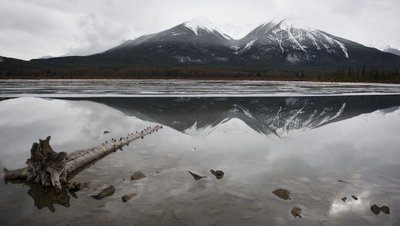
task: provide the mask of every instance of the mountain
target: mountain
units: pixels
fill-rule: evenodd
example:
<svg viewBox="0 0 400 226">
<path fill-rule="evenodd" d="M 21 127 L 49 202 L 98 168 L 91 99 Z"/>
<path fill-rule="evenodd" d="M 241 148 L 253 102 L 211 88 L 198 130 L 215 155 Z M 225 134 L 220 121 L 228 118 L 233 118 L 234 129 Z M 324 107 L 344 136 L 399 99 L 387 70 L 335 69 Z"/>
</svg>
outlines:
<svg viewBox="0 0 400 226">
<path fill-rule="evenodd" d="M 334 59 L 337 61 L 343 61 L 350 58 L 347 47 L 353 44 L 311 27 L 301 22 L 288 18 L 283 19 L 278 19 L 261 25 L 252 31 L 239 42 L 238 54 L 250 56 L 250 58 L 260 61 L 274 58 L 274 61 L 280 61 L 283 63 L 294 64 L 304 62 L 322 61 L 321 57 Z"/>
<path fill-rule="evenodd" d="M 393 65 L 399 66 L 399 59 L 386 54 L 378 50 L 364 46 L 355 42 L 338 37 L 317 29 L 313 28 L 301 21 L 289 18 L 276 19 L 258 26 L 246 36 L 238 41 L 237 54 L 241 56 L 241 59 L 246 59 L 246 62 L 262 67 L 267 65 L 271 67 L 278 65 L 285 68 L 290 67 L 323 67 L 358 66 L 369 65 L 374 64 L 389 67 Z"/>
<path fill-rule="evenodd" d="M 400 56 L 400 50 L 398 49 L 393 48 L 389 47 L 388 47 L 384 49 L 384 52 L 395 54 L 395 55 Z"/>
<path fill-rule="evenodd" d="M 1 56 L 0 57 L 0 72 L 2 72 L 4 70 L 19 70 L 27 68 L 39 68 L 40 66 L 40 64 L 30 61 L 28 61 L 12 58 Z"/>
<path fill-rule="evenodd" d="M 167 30 L 152 34 L 140 36 L 136 39 L 123 42 L 122 44 L 102 53 L 84 57 L 64 57 L 40 60 L 37 60 L 48 66 L 61 66 L 65 65 L 72 66 L 93 66 L 102 65 L 106 66 L 137 65 L 177 66 L 184 65 L 196 65 L 219 66 L 230 67 L 229 58 L 234 55 L 230 47 L 231 46 L 232 38 L 220 31 L 211 23 L 206 20 L 199 19 L 185 22 Z"/>
<path fill-rule="evenodd" d="M 34 64 L 46 69 L 63 68 L 96 68 L 107 67 L 112 68 L 137 67 L 196 67 L 248 71 L 301 71 L 321 72 L 328 71 L 341 71 L 354 69 L 359 71 L 367 69 L 376 71 L 385 70 L 397 71 L 400 67 L 400 57 L 392 54 L 380 51 L 343 38 L 338 37 L 310 26 L 301 21 L 290 18 L 272 20 L 257 27 L 241 39 L 235 40 L 222 32 L 209 21 L 200 19 L 185 22 L 169 29 L 153 34 L 144 35 L 133 40 L 128 40 L 119 45 L 104 52 L 88 56 L 73 56 L 31 60 Z"/>
<path fill-rule="evenodd" d="M 379 68 L 397 68 L 400 64 L 400 58 L 330 34 L 312 27 L 299 20 L 288 18 L 271 20 L 257 27 L 241 39 L 235 40 L 220 31 L 211 23 L 205 20 L 194 20 L 185 22 L 167 30 L 152 34 L 142 36 L 136 39 L 127 41 L 103 53 L 85 57 L 69 57 L 38 60 L 42 63 L 53 66 L 58 65 L 70 65 L 74 66 L 90 65 L 146 65 L 169 66 L 195 66 L 264 69 L 324 69 L 372 66 Z"/>
<path fill-rule="evenodd" d="M 126 63 L 149 62 L 158 62 L 165 65 L 184 64 L 205 64 L 209 65 L 216 64 L 225 64 L 228 56 L 232 55 L 230 48 L 230 44 L 232 40 L 229 36 L 221 32 L 211 23 L 205 20 L 191 20 L 167 30 L 158 33 L 142 36 L 134 40 L 124 42 L 124 43 L 101 54 L 106 57 L 117 58 Z"/>
</svg>

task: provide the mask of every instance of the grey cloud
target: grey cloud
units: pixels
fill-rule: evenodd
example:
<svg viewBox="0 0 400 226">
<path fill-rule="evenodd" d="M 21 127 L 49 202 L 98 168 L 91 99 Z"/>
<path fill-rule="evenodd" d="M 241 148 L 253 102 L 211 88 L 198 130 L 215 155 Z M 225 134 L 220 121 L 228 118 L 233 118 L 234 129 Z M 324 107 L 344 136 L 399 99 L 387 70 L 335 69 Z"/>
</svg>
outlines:
<svg viewBox="0 0 400 226">
<path fill-rule="evenodd" d="M 59 0 L 16 0 L 10 1 L 0 0 L 0 55 L 28 59 L 46 55 L 85 54 L 90 54 L 101 51 L 118 44 L 127 39 L 132 39 L 147 33 L 152 33 L 169 28 L 185 21 L 198 17 L 204 17 L 222 29 L 229 28 L 226 33 L 233 33 L 237 36 L 243 35 L 258 25 L 277 16 L 293 15 L 303 20 L 313 26 L 329 33 L 365 44 L 374 43 L 388 43 L 396 48 L 400 48 L 398 40 L 400 36 L 399 22 L 400 1 L 396 0 L 287 0 L 255 0 L 251 1 L 237 0 L 168 0 L 98 0 L 94 1 L 78 0 L 63 1 Z"/>
<path fill-rule="evenodd" d="M 78 20 L 78 27 L 80 32 L 76 34 L 79 44 L 75 47 L 69 48 L 67 55 L 85 55 L 89 53 L 94 53 L 103 51 L 108 49 L 120 43 L 121 41 L 121 37 L 127 36 L 130 30 L 128 26 L 109 20 L 102 19 L 98 15 L 94 14 L 89 14 L 84 16 Z"/>
</svg>

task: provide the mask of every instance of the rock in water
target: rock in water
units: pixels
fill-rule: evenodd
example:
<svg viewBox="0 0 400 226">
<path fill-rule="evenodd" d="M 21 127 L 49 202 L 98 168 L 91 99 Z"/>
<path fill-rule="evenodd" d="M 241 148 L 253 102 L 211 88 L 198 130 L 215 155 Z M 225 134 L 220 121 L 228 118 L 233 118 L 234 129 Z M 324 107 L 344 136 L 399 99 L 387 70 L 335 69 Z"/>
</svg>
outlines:
<svg viewBox="0 0 400 226">
<path fill-rule="evenodd" d="M 380 213 L 381 209 L 375 204 L 371 206 L 370 209 L 375 215 L 378 215 Z"/>
<path fill-rule="evenodd" d="M 145 174 L 144 174 L 140 171 L 139 171 L 135 172 L 135 173 L 131 175 L 131 180 L 138 180 L 146 177 Z"/>
<path fill-rule="evenodd" d="M 340 199 L 344 202 L 346 202 L 347 198 L 348 197 L 344 197 Z"/>
<path fill-rule="evenodd" d="M 211 169 L 210 172 L 219 180 L 223 178 L 224 174 L 225 173 L 221 170 L 215 170 Z"/>
<path fill-rule="evenodd" d="M 98 199 L 98 200 L 108 196 L 110 196 L 114 194 L 115 190 L 114 185 L 113 187 L 112 185 L 104 189 L 97 194 L 92 196 L 93 198 Z"/>
<path fill-rule="evenodd" d="M 387 206 L 382 206 L 381 205 L 380 210 L 386 214 L 390 214 L 390 208 Z"/>
<path fill-rule="evenodd" d="M 122 196 L 122 201 L 125 202 L 126 202 L 133 198 L 134 197 L 138 195 L 135 193 L 131 193 L 133 194 L 130 194 Z"/>
<path fill-rule="evenodd" d="M 355 200 L 358 200 L 358 198 L 354 195 L 350 196 Z"/>
<path fill-rule="evenodd" d="M 280 198 L 286 200 L 290 199 L 290 193 L 289 191 L 285 189 L 279 188 L 272 192 L 274 194 Z"/>
<path fill-rule="evenodd" d="M 302 218 L 301 213 L 302 211 L 300 207 L 294 207 L 291 209 L 291 213 L 295 218 L 297 217 Z"/>
<path fill-rule="evenodd" d="M 206 178 L 206 176 L 201 176 L 190 171 L 188 171 L 192 176 L 195 180 L 199 180 L 203 178 Z"/>
</svg>

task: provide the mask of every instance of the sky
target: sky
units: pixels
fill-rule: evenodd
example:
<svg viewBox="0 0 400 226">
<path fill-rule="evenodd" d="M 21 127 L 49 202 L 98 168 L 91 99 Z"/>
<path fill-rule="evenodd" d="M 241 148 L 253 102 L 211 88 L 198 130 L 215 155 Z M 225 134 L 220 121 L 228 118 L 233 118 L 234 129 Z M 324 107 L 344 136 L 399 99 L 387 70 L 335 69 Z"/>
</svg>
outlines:
<svg viewBox="0 0 400 226">
<path fill-rule="evenodd" d="M 400 49 L 400 0 L 394 0 L 94 0 L 0 0 L 0 55 L 10 57 L 28 60 L 47 56 L 86 55 L 101 52 L 117 45 L 128 39 L 133 39 L 145 34 L 153 33 L 170 28 L 186 21 L 197 18 L 207 19 L 225 33 L 235 38 L 239 38 L 259 25 L 278 17 L 294 17 L 320 30 L 370 46 L 381 48 L 389 46 Z"/>
</svg>

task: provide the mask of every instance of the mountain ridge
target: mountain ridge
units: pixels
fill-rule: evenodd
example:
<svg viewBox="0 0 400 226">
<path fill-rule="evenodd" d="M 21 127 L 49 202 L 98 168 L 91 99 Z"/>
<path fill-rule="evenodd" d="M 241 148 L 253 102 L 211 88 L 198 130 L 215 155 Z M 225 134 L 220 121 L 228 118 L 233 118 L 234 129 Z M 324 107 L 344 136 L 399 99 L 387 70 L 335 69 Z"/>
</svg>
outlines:
<svg viewBox="0 0 400 226">
<path fill-rule="evenodd" d="M 289 17 L 290 18 L 278 18 L 262 24 L 250 31 L 247 35 L 240 39 L 234 39 L 224 33 L 207 20 L 191 20 L 162 31 L 141 36 L 133 40 L 128 40 L 119 45 L 100 53 L 87 56 L 72 56 L 29 60 L 30 66 L 35 65 L 46 68 L 77 68 L 88 67 L 92 68 L 107 67 L 193 67 L 251 71 L 293 71 L 298 72 L 311 71 L 315 72 L 328 71 L 356 70 L 363 71 L 367 68 L 371 70 L 381 70 L 398 71 L 400 67 L 400 56 L 384 52 L 377 49 L 368 47 L 353 41 L 333 35 L 321 30 L 314 28 L 303 22 Z M 0 65 L 0 71 L 8 70 L 3 61 Z"/>
</svg>

